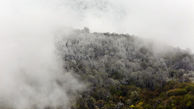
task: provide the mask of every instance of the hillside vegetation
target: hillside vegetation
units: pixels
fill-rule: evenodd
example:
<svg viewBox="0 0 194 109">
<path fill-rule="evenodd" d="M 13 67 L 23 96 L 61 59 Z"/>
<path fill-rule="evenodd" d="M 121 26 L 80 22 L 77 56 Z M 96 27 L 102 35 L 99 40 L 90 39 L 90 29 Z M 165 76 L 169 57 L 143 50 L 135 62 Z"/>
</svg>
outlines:
<svg viewBox="0 0 194 109">
<path fill-rule="evenodd" d="M 86 27 L 84 30 L 75 30 L 62 40 L 57 43 L 58 50 L 62 57 L 65 63 L 64 68 L 70 72 L 74 72 L 77 77 L 87 85 L 87 90 L 79 93 L 81 94 L 77 97 L 77 101 L 73 104 L 72 109 L 194 109 L 194 84 L 192 83 L 194 68 L 194 55 L 187 51 L 167 46 L 157 47 L 157 44 L 150 41 L 146 41 L 127 34 L 105 33 L 90 33 Z"/>
</svg>

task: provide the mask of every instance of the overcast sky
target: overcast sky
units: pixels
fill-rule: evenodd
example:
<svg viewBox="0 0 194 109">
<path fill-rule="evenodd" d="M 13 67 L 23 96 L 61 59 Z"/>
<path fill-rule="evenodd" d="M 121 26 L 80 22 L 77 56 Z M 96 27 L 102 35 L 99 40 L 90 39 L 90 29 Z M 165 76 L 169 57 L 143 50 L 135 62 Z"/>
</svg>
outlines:
<svg viewBox="0 0 194 109">
<path fill-rule="evenodd" d="M 52 27 L 52 31 L 53 30 L 62 26 L 67 26 L 75 28 L 81 28 L 85 26 L 89 27 L 92 31 L 107 32 L 105 31 L 114 32 L 127 33 L 136 35 L 140 37 L 144 37 L 159 40 L 175 46 L 177 46 L 194 50 L 194 34 L 193 30 L 194 26 L 194 0 L 0 0 L 0 22 L 1 24 L 0 29 L 4 31 L 9 31 L 10 27 L 14 28 L 14 26 L 17 27 L 21 25 L 20 29 L 24 26 L 32 29 L 38 25 L 40 28 L 40 25 L 46 25 L 46 27 Z M 13 29 L 16 31 L 19 29 Z"/>
<path fill-rule="evenodd" d="M 194 37 L 194 30 L 193 32 L 194 26 L 194 1 L 192 0 L 126 0 L 129 1 L 123 5 L 125 5 L 126 15 L 127 16 L 123 21 L 122 27 L 120 31 L 122 31 L 132 33 L 138 35 L 142 37 L 147 37 L 156 39 L 161 40 L 175 46 L 178 46 L 193 49 L 194 51 L 194 43 L 193 45 Z"/>
<path fill-rule="evenodd" d="M 85 12 L 86 16 L 84 20 L 89 27 L 94 31 L 111 31 L 122 32 L 136 35 L 140 37 L 144 37 L 154 39 L 156 39 L 160 41 L 165 42 L 174 46 L 178 46 L 184 48 L 189 48 L 194 50 L 194 0 L 106 0 L 104 8 L 92 7 Z"/>
</svg>

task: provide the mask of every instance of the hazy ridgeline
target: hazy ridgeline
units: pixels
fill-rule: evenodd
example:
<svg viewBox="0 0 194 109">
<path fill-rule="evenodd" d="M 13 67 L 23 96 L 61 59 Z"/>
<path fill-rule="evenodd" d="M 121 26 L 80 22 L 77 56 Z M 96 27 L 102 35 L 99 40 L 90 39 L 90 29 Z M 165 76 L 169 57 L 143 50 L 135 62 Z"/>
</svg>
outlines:
<svg viewBox="0 0 194 109">
<path fill-rule="evenodd" d="M 107 33 L 90 33 L 86 27 L 84 30 L 75 30 L 62 40 L 57 43 L 58 49 L 62 56 L 65 63 L 65 69 L 68 71 L 72 71 L 77 74 L 81 76 L 82 79 L 86 80 L 94 85 L 101 85 L 108 86 L 111 84 L 115 84 L 119 83 L 124 84 L 134 84 L 141 87 L 149 88 L 153 89 L 157 87 L 161 87 L 168 81 L 173 79 L 177 79 L 180 81 L 188 81 L 189 77 L 187 76 L 194 71 L 194 57 L 189 51 L 171 47 L 166 45 L 157 45 L 156 43 L 146 40 L 139 39 L 138 37 L 131 36 L 127 34 Z"/>
</svg>

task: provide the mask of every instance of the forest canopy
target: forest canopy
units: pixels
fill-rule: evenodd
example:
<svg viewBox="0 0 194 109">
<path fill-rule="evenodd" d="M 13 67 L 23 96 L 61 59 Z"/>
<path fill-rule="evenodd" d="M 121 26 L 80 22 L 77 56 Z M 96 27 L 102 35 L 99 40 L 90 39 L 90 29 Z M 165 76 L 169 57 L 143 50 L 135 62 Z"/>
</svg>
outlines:
<svg viewBox="0 0 194 109">
<path fill-rule="evenodd" d="M 67 71 L 74 72 L 79 79 L 84 81 L 87 84 L 88 90 L 81 92 L 79 98 L 78 96 L 77 101 L 72 107 L 72 109 L 143 109 L 170 109 L 174 108 L 179 109 L 194 108 L 194 92 L 194 84 L 192 82 L 194 74 L 194 55 L 188 51 L 164 45 L 162 51 L 157 49 L 157 44 L 150 41 L 146 41 L 137 37 L 126 34 L 108 33 L 90 33 L 89 29 L 86 28 L 82 30 L 75 30 L 68 34 L 68 39 L 67 37 L 57 42 L 57 46 L 59 53 L 62 57 L 65 64 L 64 66 Z"/>
</svg>

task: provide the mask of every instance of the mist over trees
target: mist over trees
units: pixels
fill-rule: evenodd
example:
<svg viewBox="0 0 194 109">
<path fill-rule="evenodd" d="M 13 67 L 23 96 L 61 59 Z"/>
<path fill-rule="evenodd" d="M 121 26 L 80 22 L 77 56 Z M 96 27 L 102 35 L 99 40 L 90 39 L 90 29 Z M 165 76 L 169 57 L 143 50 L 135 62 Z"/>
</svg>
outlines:
<svg viewBox="0 0 194 109">
<path fill-rule="evenodd" d="M 181 83 L 185 82 L 189 82 L 193 79 L 194 65 L 194 56 L 189 51 L 171 47 L 167 46 L 166 50 L 161 52 L 156 50 L 155 43 L 143 40 L 137 37 L 126 34 L 108 33 L 90 33 L 89 29 L 87 28 L 81 30 L 73 30 L 69 35 L 56 43 L 59 53 L 62 57 L 65 63 L 64 68 L 70 72 L 74 72 L 79 79 L 85 82 L 88 86 L 88 90 L 81 94 L 81 98 L 78 104 L 77 108 L 82 109 L 88 108 L 89 109 L 100 108 L 111 109 L 123 109 L 126 104 L 120 101 L 115 103 L 118 104 L 111 108 L 111 106 L 107 107 L 103 103 L 99 103 L 102 105 L 97 105 L 100 100 L 106 100 L 100 102 L 104 102 L 113 100 L 115 93 L 119 93 L 120 90 L 122 93 L 126 93 L 128 92 L 122 92 L 123 90 L 135 90 L 134 92 L 132 91 L 132 96 L 130 93 L 131 98 L 135 99 L 135 96 L 139 96 L 137 91 L 145 88 L 152 91 L 158 89 L 164 88 L 170 81 L 176 81 Z M 132 101 L 131 104 L 129 103 L 128 105 L 132 105 Z"/>
<path fill-rule="evenodd" d="M 111 84 L 121 83 L 122 84 L 134 84 L 134 83 L 138 86 L 153 89 L 157 87 L 162 87 L 164 83 L 168 81 L 173 79 L 177 79 L 180 81 L 187 81 L 185 74 L 191 73 L 194 69 L 194 56 L 187 51 L 176 48 L 171 48 L 171 51 L 166 51 L 165 53 L 157 54 L 154 53 L 153 48 L 154 44 L 150 42 L 146 42 L 136 37 L 125 34 L 107 33 L 89 33 L 88 28 L 83 30 L 76 30 L 69 35 L 69 38 L 66 38 L 58 43 L 58 48 L 64 59 L 65 63 L 65 69 L 72 71 L 81 76 L 87 76 L 84 78 L 94 85 L 101 85 L 98 83 L 102 82 L 102 85 L 107 85 L 106 82 L 111 82 Z"/>
</svg>

